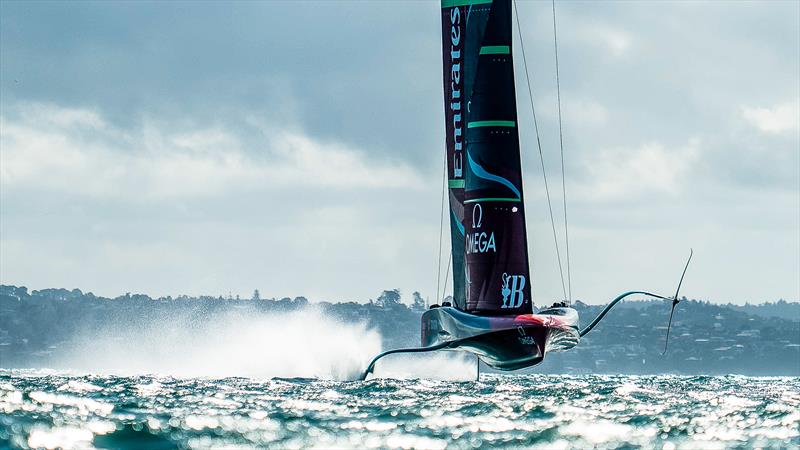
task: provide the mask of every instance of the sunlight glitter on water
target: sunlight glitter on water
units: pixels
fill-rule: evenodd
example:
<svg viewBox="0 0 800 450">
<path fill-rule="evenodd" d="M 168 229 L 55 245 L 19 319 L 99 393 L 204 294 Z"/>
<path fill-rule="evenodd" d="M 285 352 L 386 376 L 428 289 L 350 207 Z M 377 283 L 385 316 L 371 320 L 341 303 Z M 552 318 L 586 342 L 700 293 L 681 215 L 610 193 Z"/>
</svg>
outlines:
<svg viewBox="0 0 800 450">
<path fill-rule="evenodd" d="M 147 376 L 123 377 L 0 370 L 0 441 L 19 448 L 207 448 L 211 447 L 350 448 L 468 448 L 507 446 L 542 448 L 615 447 L 682 449 L 728 448 L 784 448 L 800 446 L 800 378 L 617 376 L 486 375 L 478 382 L 376 379 L 365 382 L 339 382 L 307 379 L 181 378 Z"/>
</svg>

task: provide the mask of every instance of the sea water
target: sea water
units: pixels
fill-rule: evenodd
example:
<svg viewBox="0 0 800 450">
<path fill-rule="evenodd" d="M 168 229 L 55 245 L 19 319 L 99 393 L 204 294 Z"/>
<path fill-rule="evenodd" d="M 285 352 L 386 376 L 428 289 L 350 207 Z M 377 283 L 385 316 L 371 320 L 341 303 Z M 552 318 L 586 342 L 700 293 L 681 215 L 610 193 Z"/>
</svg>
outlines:
<svg viewBox="0 0 800 450">
<path fill-rule="evenodd" d="M 759 378 L 736 376 L 711 377 L 591 375 L 482 375 L 479 381 L 452 381 L 423 378 L 375 378 L 364 382 L 298 378 L 184 377 L 145 375 L 93 375 L 37 370 L 0 370 L 0 447 L 23 448 L 312 448 L 485 448 L 501 446 L 540 448 L 615 448 L 702 449 L 725 448 L 800 448 L 800 379 L 793 377 Z"/>
</svg>

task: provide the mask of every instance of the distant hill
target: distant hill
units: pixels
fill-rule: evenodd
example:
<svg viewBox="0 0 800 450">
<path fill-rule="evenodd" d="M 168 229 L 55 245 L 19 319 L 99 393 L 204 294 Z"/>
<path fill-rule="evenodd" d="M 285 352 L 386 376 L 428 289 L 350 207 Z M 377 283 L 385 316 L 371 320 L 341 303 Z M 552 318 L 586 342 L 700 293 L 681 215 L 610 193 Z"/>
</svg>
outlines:
<svg viewBox="0 0 800 450">
<path fill-rule="evenodd" d="M 662 356 L 670 304 L 666 301 L 645 301 L 621 303 L 572 351 L 550 354 L 542 364 L 527 370 L 548 373 L 616 373 L 639 374 L 666 373 L 689 374 L 800 375 L 800 324 L 797 303 L 780 302 L 746 306 L 720 305 L 698 300 L 684 300 L 676 308 L 668 353 Z M 250 300 L 207 296 L 193 297 L 186 296 L 154 298 L 141 294 L 127 294 L 112 299 L 101 297 L 75 289 L 48 289 L 29 291 L 24 287 L 1 285 L 0 290 L 0 368 L 46 367 L 53 358 L 68 349 L 80 334 L 119 324 L 142 323 L 176 317 L 188 317 L 199 322 L 211 322 L 231 311 L 250 317 L 302 310 L 310 305 L 305 298 L 264 299 L 256 292 Z M 400 291 L 389 289 L 367 303 L 315 303 L 327 316 L 349 323 L 360 322 L 380 332 L 384 349 L 419 345 L 419 325 L 424 306 L 419 295 L 413 295 L 417 302 L 410 307 L 400 302 Z M 585 325 L 602 310 L 603 306 L 576 302 L 575 307 Z"/>
<path fill-rule="evenodd" d="M 776 302 L 768 302 L 756 305 L 748 303 L 744 305 L 739 305 L 727 304 L 726 306 L 732 309 L 751 314 L 763 317 L 783 318 L 795 321 L 800 321 L 800 303 L 796 302 L 787 302 L 782 299 Z"/>
</svg>

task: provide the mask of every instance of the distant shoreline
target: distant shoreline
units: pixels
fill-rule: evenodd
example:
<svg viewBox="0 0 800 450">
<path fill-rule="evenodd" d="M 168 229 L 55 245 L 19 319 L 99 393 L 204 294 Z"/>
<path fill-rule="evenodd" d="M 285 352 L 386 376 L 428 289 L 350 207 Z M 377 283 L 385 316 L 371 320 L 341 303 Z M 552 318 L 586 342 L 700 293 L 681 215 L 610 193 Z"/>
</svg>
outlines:
<svg viewBox="0 0 800 450">
<path fill-rule="evenodd" d="M 245 325 L 257 328 L 260 320 L 291 316 L 313 336 L 321 325 L 313 317 L 331 318 L 334 324 L 359 325 L 377 332 L 375 345 L 385 348 L 419 345 L 419 320 L 426 304 L 417 292 L 413 297 L 417 301 L 411 306 L 401 303 L 399 290 L 388 290 L 366 303 L 311 303 L 305 298 L 262 299 L 259 294 L 250 299 L 181 296 L 154 299 L 142 294 L 128 294 L 111 299 L 72 289 L 46 289 L 28 292 L 27 288 L 2 285 L 0 289 L 0 368 L 50 367 L 64 355 L 80 349 L 79 343 L 89 339 L 119 340 L 114 333 L 125 331 L 123 341 L 139 335 L 152 338 L 147 332 L 164 334 L 164 344 L 157 350 L 169 353 L 174 346 L 169 335 L 193 333 L 202 336 L 217 333 L 223 318 L 232 324 L 222 332 L 235 337 L 238 329 Z M 668 353 L 661 357 L 669 306 L 661 300 L 622 303 L 571 352 L 549 354 L 544 363 L 524 372 L 584 374 L 588 373 L 718 375 L 735 373 L 750 376 L 800 376 L 800 304 L 781 301 L 756 305 L 721 305 L 695 300 L 683 300 L 676 310 Z M 598 315 L 602 306 L 575 302 L 583 324 Z M 258 344 L 265 348 L 282 343 L 268 341 Z"/>
</svg>

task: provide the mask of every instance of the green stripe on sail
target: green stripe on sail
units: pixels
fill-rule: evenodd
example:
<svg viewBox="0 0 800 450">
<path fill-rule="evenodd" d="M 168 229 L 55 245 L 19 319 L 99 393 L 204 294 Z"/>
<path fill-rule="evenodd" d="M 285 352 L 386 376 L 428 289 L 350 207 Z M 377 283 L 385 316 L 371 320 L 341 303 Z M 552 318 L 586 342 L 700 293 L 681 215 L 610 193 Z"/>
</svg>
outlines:
<svg viewBox="0 0 800 450">
<path fill-rule="evenodd" d="M 468 128 L 489 127 L 515 127 L 516 125 L 515 121 L 499 120 L 488 120 L 486 121 L 477 121 L 468 123 Z"/>
<path fill-rule="evenodd" d="M 449 188 L 464 188 L 465 184 L 465 180 L 463 179 L 450 179 L 449 181 L 448 179 L 448 184 Z"/>
<path fill-rule="evenodd" d="M 473 5 L 488 4 L 492 3 L 492 0 L 441 0 L 441 8 L 447 8 L 461 6 Z"/>
<path fill-rule="evenodd" d="M 465 200 L 464 203 L 491 202 L 520 202 L 521 200 L 517 198 L 476 198 L 478 199 L 473 199 Z"/>
<path fill-rule="evenodd" d="M 510 54 L 510 46 L 482 46 L 480 50 L 480 55 L 495 54 Z"/>
</svg>

